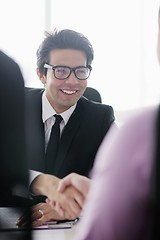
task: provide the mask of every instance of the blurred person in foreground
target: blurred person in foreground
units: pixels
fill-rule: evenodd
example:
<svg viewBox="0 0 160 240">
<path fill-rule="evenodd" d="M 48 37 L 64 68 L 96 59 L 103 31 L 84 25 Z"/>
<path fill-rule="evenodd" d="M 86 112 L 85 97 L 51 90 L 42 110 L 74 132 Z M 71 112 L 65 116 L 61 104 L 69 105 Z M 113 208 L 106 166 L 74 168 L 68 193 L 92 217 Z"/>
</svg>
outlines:
<svg viewBox="0 0 160 240">
<path fill-rule="evenodd" d="M 4 239 L 8 240 L 10 239 L 27 240 L 31 239 L 29 228 L 30 228 L 30 222 L 26 226 L 26 230 L 15 234 L 15 231 L 11 231 L 10 224 L 13 224 L 13 227 L 16 228 L 16 223 L 14 227 L 12 220 L 13 214 L 17 216 L 22 214 L 23 210 L 27 212 L 27 218 L 29 219 L 28 179 L 28 167 L 27 162 L 25 156 L 25 143 L 24 110 L 24 81 L 19 65 L 10 57 L 2 51 L 0 51 L 0 81 L 1 85 L 0 90 L 0 110 L 1 114 L 0 123 L 0 239 Z M 7 212 L 9 214 L 4 214 Z"/>
<path fill-rule="evenodd" d="M 159 227 L 160 221 L 160 196 L 159 192 L 160 184 L 160 108 L 159 105 L 143 109 L 141 113 L 137 113 L 136 115 L 125 122 L 118 132 L 114 132 L 112 128 L 104 139 L 96 157 L 95 163 L 91 175 L 92 181 L 74 173 L 61 180 L 59 186 L 59 191 L 62 193 L 66 187 L 71 185 L 77 188 L 81 193 L 87 194 L 87 198 L 84 206 L 76 240 L 151 240 L 160 239 Z M 158 56 L 160 60 L 160 14 L 159 16 Z M 66 207 L 57 202 L 57 209 L 62 215 L 65 208 Z"/>
</svg>

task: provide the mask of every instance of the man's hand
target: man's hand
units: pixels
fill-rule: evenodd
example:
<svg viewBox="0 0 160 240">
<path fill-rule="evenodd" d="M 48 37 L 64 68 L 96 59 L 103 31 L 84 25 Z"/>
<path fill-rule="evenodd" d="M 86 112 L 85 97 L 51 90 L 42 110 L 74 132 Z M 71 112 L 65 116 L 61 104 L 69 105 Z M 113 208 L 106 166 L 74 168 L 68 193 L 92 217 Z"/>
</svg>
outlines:
<svg viewBox="0 0 160 240">
<path fill-rule="evenodd" d="M 47 199 L 46 201 L 53 209 L 57 210 L 58 207 L 58 213 L 64 218 L 70 219 L 74 219 L 79 217 L 84 204 L 84 200 L 85 200 L 84 196 L 77 190 L 73 187 L 72 186 L 68 186 L 63 192 L 64 193 L 61 193 L 57 191 L 54 196 Z"/>
<path fill-rule="evenodd" d="M 49 174 L 41 174 L 37 176 L 32 183 L 30 187 L 31 192 L 36 195 L 44 195 L 48 197 L 53 196 L 57 191 L 58 184 L 60 180 L 59 178 Z"/>
<path fill-rule="evenodd" d="M 40 226 L 44 224 L 45 224 L 46 221 L 57 220 L 66 220 L 61 216 L 53 209 L 52 209 L 50 205 L 46 203 L 40 203 L 31 208 L 33 209 L 30 211 L 32 212 L 31 216 L 32 224 L 33 227 Z M 24 214 L 18 219 L 17 224 L 18 227 L 25 227 L 27 223 L 27 221 L 28 215 Z"/>
<path fill-rule="evenodd" d="M 80 213 L 78 207 L 77 209 L 77 204 L 82 209 L 87 193 L 88 193 L 91 181 L 90 179 L 86 177 L 75 173 L 72 173 L 67 176 L 59 181 L 57 191 L 57 195 L 60 196 L 60 194 L 64 194 L 60 197 L 54 198 L 54 202 L 50 197 L 47 201 L 61 216 L 70 217 L 72 217 L 68 214 L 70 213 L 74 214 L 79 212 Z M 68 194 L 70 193 L 71 195 Z M 70 192 L 71 190 L 71 194 Z M 75 204 L 74 202 L 75 200 Z"/>
<path fill-rule="evenodd" d="M 70 186 L 72 186 L 76 189 L 77 189 L 85 198 L 89 190 L 91 181 L 90 179 L 84 176 L 80 175 L 76 173 L 72 173 L 68 175 L 59 181 L 58 186 L 58 192 L 59 192 L 63 193 L 66 188 Z"/>
<path fill-rule="evenodd" d="M 47 198 L 46 202 L 50 204 L 50 205 L 53 209 L 57 209 L 57 205 L 60 206 L 59 209 L 59 214 L 65 219 L 73 219 L 79 217 L 82 208 L 84 203 L 84 199 L 85 199 L 84 195 L 71 185 L 64 189 L 62 193 L 57 190 L 59 185 L 60 179 L 54 176 L 47 174 L 41 174 L 32 182 L 31 189 L 32 193 L 33 193 L 37 195 L 45 195 Z"/>
</svg>

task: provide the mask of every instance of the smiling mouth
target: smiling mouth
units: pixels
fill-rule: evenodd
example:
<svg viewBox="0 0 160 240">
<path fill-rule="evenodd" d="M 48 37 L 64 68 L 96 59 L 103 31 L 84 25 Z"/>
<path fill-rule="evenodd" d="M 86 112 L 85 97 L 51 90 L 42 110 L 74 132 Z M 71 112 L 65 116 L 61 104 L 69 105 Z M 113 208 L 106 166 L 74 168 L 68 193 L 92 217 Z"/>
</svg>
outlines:
<svg viewBox="0 0 160 240">
<path fill-rule="evenodd" d="M 68 95 L 71 95 L 76 93 L 78 91 L 74 90 L 75 91 L 67 90 L 61 90 L 62 92 Z"/>
</svg>

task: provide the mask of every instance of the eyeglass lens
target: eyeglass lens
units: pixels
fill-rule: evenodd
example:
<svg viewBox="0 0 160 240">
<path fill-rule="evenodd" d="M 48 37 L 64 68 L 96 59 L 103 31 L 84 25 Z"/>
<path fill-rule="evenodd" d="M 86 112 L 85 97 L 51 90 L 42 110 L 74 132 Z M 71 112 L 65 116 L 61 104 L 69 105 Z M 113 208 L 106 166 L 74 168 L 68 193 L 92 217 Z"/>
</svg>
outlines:
<svg viewBox="0 0 160 240">
<path fill-rule="evenodd" d="M 78 79 L 86 79 L 88 78 L 90 73 L 90 69 L 86 67 L 77 68 L 75 69 L 71 69 L 67 67 L 55 67 L 54 70 L 55 77 L 60 79 L 64 79 L 70 76 L 71 72 L 73 71 L 75 75 Z"/>
</svg>

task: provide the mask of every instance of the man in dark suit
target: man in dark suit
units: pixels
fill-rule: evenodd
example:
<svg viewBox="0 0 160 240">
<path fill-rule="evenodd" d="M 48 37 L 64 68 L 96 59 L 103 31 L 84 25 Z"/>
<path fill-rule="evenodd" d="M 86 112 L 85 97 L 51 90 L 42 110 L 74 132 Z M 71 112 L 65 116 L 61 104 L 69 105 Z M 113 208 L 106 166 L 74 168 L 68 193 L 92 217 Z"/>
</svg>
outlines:
<svg viewBox="0 0 160 240">
<path fill-rule="evenodd" d="M 44 94 L 44 90 L 36 89 L 31 89 L 26 93 L 27 99 L 27 103 L 26 114 L 27 120 L 26 122 L 28 127 L 26 132 L 28 139 L 28 160 L 29 160 L 31 169 L 38 171 L 55 175 L 62 178 L 72 172 L 76 172 L 83 175 L 87 176 L 93 165 L 94 158 L 98 148 L 103 138 L 110 127 L 114 119 L 112 107 L 90 101 L 84 97 L 82 97 L 77 101 L 76 107 L 64 128 L 60 141 L 58 154 L 55 160 L 54 168 L 49 171 L 46 171 L 45 166 L 45 147 L 44 126 L 41 115 L 42 103 L 42 94 Z"/>
<path fill-rule="evenodd" d="M 37 73 L 44 86 L 44 90 L 36 89 L 26 89 L 26 123 L 27 145 L 27 157 L 31 169 L 45 174 L 35 173 L 31 187 L 32 192 L 37 195 L 44 195 L 51 199 L 54 193 L 54 189 L 57 184 L 58 178 L 62 178 L 71 172 L 75 172 L 87 176 L 92 168 L 96 153 L 104 137 L 115 119 L 112 107 L 107 105 L 93 102 L 82 96 L 87 86 L 87 79 L 89 78 L 92 68 L 91 66 L 94 54 L 92 45 L 86 37 L 80 33 L 68 29 L 60 31 L 56 31 L 46 36 L 39 48 L 37 52 Z M 45 154 L 52 126 L 55 121 L 54 113 L 62 116 L 62 120 L 60 126 L 61 134 L 58 152 L 56 158 L 52 160 L 53 164 L 52 168 L 47 169 L 45 158 Z M 69 216 L 65 216 L 72 218 L 77 216 L 77 209 Z M 40 213 L 45 212 L 46 216 L 46 208 Z M 70 204 L 74 203 L 70 200 Z"/>
<path fill-rule="evenodd" d="M 25 231 L 16 235 L 8 228 L 12 227 L 16 228 L 16 224 L 14 227 L 14 222 L 11 221 L 13 215 L 17 214 L 17 219 L 19 214 L 21 214 L 22 210 L 28 210 L 28 214 L 29 213 L 27 196 L 28 198 L 28 168 L 27 163 L 25 157 L 25 139 L 24 116 L 24 83 L 22 75 L 19 67 L 17 63 L 12 59 L 0 50 L 0 80 L 1 84 L 0 91 L 0 110 L 1 114 L 0 123 L 0 239 L 30 239 L 29 231 Z M 5 236 L 2 230 L 6 229 Z"/>
</svg>

